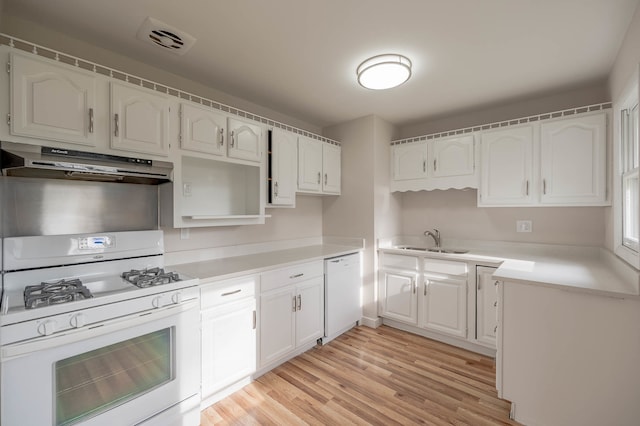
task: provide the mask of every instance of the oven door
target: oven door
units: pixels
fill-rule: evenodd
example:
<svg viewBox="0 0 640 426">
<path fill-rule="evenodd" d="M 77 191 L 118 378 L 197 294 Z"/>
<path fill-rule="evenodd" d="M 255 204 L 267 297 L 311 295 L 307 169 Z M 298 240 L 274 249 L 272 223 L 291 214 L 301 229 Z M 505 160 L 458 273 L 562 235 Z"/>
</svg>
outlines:
<svg viewBox="0 0 640 426">
<path fill-rule="evenodd" d="M 172 424 L 187 424 L 179 420 L 181 411 L 187 418 L 193 418 L 194 406 L 199 406 L 199 346 L 198 301 L 194 300 L 140 314 L 127 316 L 75 331 L 2 347 L 0 368 L 1 394 L 1 425 L 72 425 L 78 423 L 85 425 L 129 425 L 145 422 L 153 423 L 153 417 L 169 414 L 175 419 Z"/>
</svg>

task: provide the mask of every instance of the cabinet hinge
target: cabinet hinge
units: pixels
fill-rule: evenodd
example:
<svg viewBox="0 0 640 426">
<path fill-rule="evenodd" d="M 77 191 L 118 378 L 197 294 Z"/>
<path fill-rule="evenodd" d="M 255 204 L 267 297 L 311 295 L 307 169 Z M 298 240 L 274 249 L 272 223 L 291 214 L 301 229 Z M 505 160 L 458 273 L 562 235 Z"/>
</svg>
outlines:
<svg viewBox="0 0 640 426">
<path fill-rule="evenodd" d="M 7 62 L 6 69 L 7 73 L 9 73 L 10 75 L 11 71 L 11 63 L 9 62 Z"/>
<path fill-rule="evenodd" d="M 7 125 L 11 125 L 11 114 L 9 113 L 7 113 Z"/>
</svg>

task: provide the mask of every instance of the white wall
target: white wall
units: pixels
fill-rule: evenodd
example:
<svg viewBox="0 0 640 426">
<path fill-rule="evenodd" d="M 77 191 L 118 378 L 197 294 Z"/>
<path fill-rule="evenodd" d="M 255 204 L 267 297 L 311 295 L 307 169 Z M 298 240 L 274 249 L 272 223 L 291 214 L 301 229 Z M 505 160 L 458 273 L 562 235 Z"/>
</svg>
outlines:
<svg viewBox="0 0 640 426">
<path fill-rule="evenodd" d="M 625 85 L 637 68 L 636 68 L 640 62 L 640 2 L 639 2 L 631 22 L 624 40 L 619 50 L 608 80 L 608 87 L 611 99 L 616 99 L 621 93 Z"/>
<path fill-rule="evenodd" d="M 605 237 L 605 213 L 603 207 L 578 207 L 500 208 L 476 208 L 477 190 L 448 190 L 446 191 L 426 191 L 402 193 L 402 234 L 420 236 L 427 229 L 436 228 L 440 230 L 443 238 L 504 241 L 595 246 L 601 246 Z M 531 220 L 533 224 L 533 233 L 516 233 L 516 220 Z"/>
<path fill-rule="evenodd" d="M 323 213 L 323 234 L 365 238 L 365 249 L 363 255 L 363 316 L 373 322 L 377 316 L 376 257 L 376 239 L 380 236 L 378 232 L 389 232 L 395 235 L 400 229 L 399 213 L 400 207 L 397 196 L 389 194 L 389 142 L 395 134 L 394 127 L 377 117 L 369 116 L 324 129 L 324 135 L 342 142 L 342 193 L 340 197 L 325 198 Z"/>
</svg>

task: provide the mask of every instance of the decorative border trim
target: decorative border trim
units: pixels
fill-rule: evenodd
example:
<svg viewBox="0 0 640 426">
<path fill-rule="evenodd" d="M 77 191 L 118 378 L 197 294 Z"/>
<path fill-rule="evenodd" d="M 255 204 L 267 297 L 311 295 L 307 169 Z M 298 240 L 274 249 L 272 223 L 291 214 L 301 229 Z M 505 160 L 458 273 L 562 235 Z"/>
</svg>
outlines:
<svg viewBox="0 0 640 426">
<path fill-rule="evenodd" d="M 613 106 L 611 102 L 602 103 L 541 114 L 525 117 L 491 123 L 448 131 L 392 141 L 390 145 L 398 145 L 408 143 L 417 142 L 451 136 L 467 134 L 473 132 L 487 130 L 515 125 L 540 121 L 548 119 L 573 115 L 589 112 L 609 109 Z"/>
<path fill-rule="evenodd" d="M 73 66 L 98 74 L 144 87 L 155 91 L 173 96 L 183 100 L 187 100 L 240 117 L 259 122 L 271 127 L 278 128 L 304 136 L 334 145 L 340 146 L 340 142 L 286 124 L 242 110 L 178 89 L 148 80 L 111 68 L 48 48 L 2 33 L 0 33 L 0 45 L 4 45 Z"/>
</svg>

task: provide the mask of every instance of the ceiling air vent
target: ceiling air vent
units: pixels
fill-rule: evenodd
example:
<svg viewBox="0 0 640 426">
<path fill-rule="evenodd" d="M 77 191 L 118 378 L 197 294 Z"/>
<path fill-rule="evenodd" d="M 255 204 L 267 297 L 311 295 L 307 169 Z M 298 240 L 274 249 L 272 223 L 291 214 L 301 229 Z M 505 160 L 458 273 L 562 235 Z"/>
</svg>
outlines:
<svg viewBox="0 0 640 426">
<path fill-rule="evenodd" d="M 148 17 L 143 23 L 138 31 L 137 36 L 140 40 L 150 43 L 160 47 L 164 50 L 169 51 L 178 55 L 183 55 L 192 47 L 196 40 L 195 38 L 188 34 L 156 19 Z"/>
</svg>

